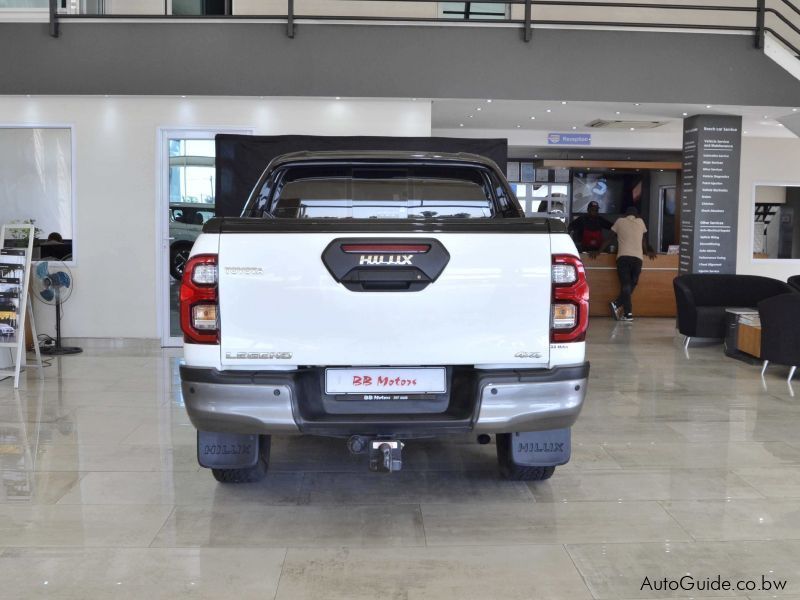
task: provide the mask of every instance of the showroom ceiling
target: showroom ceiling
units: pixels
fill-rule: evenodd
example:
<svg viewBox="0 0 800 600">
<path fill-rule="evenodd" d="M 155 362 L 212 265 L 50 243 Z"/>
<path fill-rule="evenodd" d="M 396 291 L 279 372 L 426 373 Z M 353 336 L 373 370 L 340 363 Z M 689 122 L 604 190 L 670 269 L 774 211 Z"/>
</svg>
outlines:
<svg viewBox="0 0 800 600">
<path fill-rule="evenodd" d="M 432 106 L 432 129 L 514 130 L 512 129 L 589 133 L 599 131 L 628 132 L 633 135 L 641 132 L 673 134 L 680 133 L 683 116 L 698 114 L 742 115 L 744 135 L 759 137 L 794 137 L 793 133 L 777 120 L 800 113 L 800 107 L 764 107 L 720 105 L 572 102 L 567 100 L 545 101 L 514 101 L 483 98 L 479 100 L 441 99 L 434 100 Z M 592 128 L 589 124 L 598 120 L 625 122 L 615 127 Z"/>
</svg>

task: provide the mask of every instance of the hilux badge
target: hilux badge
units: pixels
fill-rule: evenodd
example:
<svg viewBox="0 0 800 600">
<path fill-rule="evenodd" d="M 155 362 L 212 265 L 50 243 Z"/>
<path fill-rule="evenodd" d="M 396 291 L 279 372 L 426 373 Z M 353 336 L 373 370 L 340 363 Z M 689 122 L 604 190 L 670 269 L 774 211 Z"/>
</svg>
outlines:
<svg viewBox="0 0 800 600">
<path fill-rule="evenodd" d="M 408 265 L 412 264 L 413 255 L 390 255 L 385 257 L 384 255 L 360 255 L 359 260 L 359 265 L 389 265 L 393 266 Z"/>
</svg>

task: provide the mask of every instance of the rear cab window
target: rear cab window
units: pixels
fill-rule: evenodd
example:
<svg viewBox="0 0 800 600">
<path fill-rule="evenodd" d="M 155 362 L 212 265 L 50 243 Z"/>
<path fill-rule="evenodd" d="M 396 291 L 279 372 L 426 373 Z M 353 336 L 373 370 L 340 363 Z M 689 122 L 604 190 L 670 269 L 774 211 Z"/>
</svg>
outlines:
<svg viewBox="0 0 800 600">
<path fill-rule="evenodd" d="M 488 169 L 470 165 L 442 165 L 296 164 L 279 168 L 265 183 L 252 206 L 251 216 L 293 219 L 486 219 L 494 217 L 510 204 L 506 192 Z"/>
</svg>

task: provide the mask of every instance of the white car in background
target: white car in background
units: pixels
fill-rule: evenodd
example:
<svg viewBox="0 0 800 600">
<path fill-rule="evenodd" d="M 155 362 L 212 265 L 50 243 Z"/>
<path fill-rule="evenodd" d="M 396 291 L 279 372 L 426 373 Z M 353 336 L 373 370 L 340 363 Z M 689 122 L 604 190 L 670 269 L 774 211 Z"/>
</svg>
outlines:
<svg viewBox="0 0 800 600">
<path fill-rule="evenodd" d="M 16 330 L 8 324 L 4 323 L 0 323 L 0 336 L 6 337 L 7 336 L 13 336 Z"/>
<path fill-rule="evenodd" d="M 170 265 L 170 275 L 179 281 L 182 277 L 184 268 L 194 242 L 201 233 L 203 224 L 215 216 L 215 208 L 214 204 L 181 202 L 179 203 L 171 203 L 169 209 Z"/>
</svg>

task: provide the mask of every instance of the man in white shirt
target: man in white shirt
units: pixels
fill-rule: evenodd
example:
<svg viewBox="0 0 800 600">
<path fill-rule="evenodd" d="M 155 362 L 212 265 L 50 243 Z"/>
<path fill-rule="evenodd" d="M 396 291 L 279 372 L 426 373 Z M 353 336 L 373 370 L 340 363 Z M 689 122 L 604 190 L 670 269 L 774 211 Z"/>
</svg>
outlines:
<svg viewBox="0 0 800 600">
<path fill-rule="evenodd" d="M 632 206 L 627 209 L 626 216 L 618 218 L 610 230 L 615 234 L 618 246 L 617 255 L 617 269 L 620 282 L 620 295 L 610 303 L 612 315 L 616 320 L 633 321 L 631 296 L 638 283 L 645 253 L 651 260 L 655 258 L 656 254 L 648 244 L 646 236 L 647 228 L 643 220 L 639 217 L 637 207 Z M 602 245 L 600 252 L 613 242 L 613 236 Z"/>
</svg>

